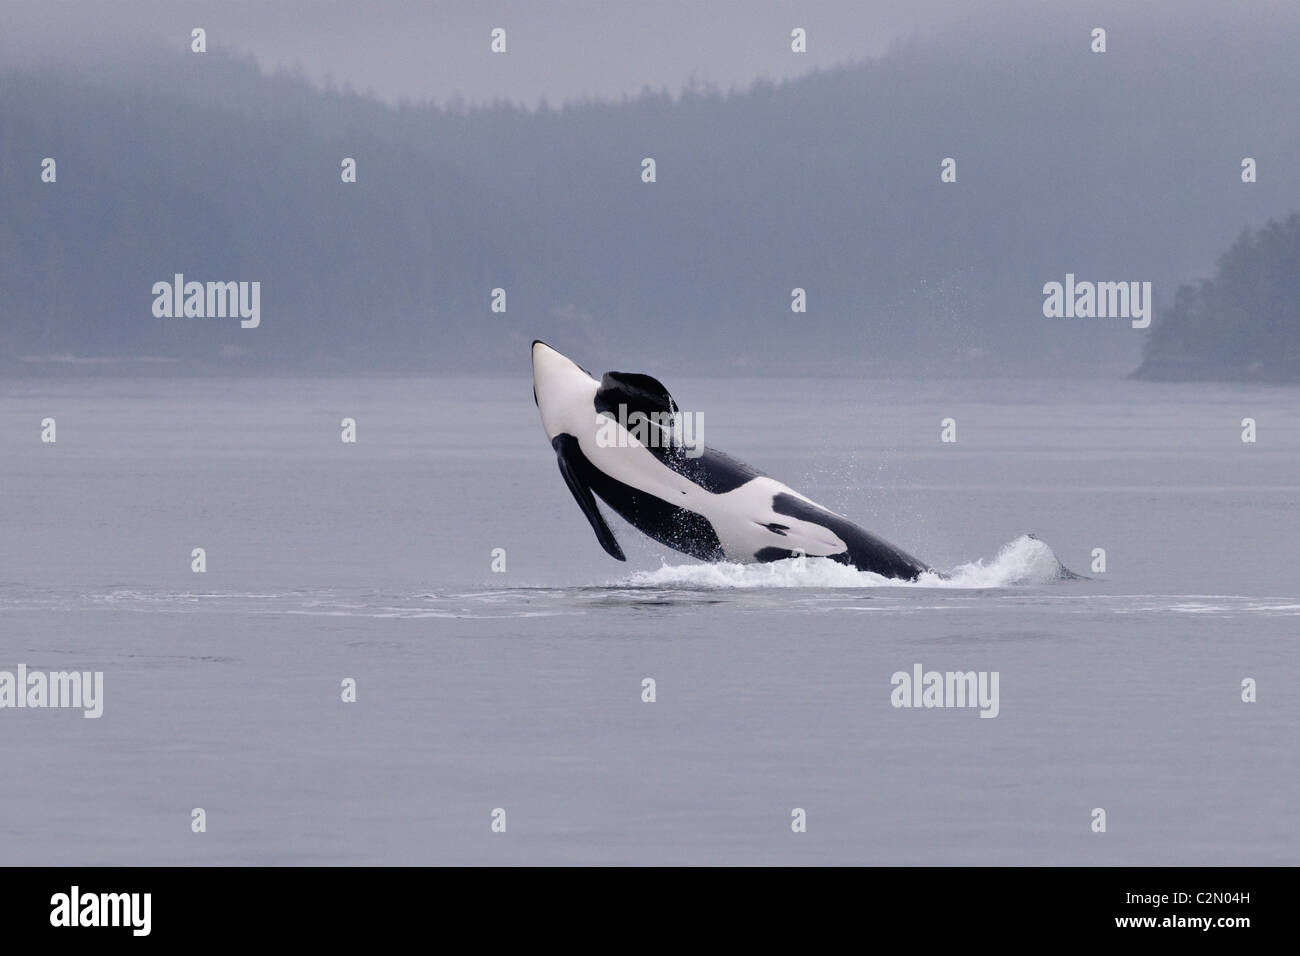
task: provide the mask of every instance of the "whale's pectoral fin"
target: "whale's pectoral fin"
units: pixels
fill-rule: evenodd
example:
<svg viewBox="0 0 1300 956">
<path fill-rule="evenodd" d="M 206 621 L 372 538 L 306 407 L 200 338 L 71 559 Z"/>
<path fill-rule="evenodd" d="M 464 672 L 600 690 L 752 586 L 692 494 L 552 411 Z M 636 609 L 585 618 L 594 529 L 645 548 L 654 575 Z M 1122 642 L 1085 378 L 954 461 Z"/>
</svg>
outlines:
<svg viewBox="0 0 1300 956">
<path fill-rule="evenodd" d="M 575 499 L 588 519 L 602 547 L 613 557 L 621 561 L 626 561 L 625 555 L 598 508 L 596 500 L 589 486 L 582 478 L 582 471 L 578 462 L 571 456 L 581 456 L 581 451 L 570 452 L 558 438 L 555 444 L 559 469 Z"/>
<path fill-rule="evenodd" d="M 639 373 L 607 372 L 603 376 L 595 398 L 595 407 L 598 412 L 606 411 L 617 416 L 621 405 L 627 415 L 638 412 L 649 417 L 666 414 L 673 415 L 678 411 L 678 406 L 664 385 L 651 376 Z"/>
</svg>

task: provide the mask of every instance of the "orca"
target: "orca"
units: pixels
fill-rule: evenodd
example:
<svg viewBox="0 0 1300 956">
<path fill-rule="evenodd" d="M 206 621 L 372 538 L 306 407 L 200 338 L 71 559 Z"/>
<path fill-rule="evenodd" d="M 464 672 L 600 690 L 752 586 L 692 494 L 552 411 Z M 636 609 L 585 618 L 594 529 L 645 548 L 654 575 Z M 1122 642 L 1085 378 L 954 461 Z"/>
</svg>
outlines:
<svg viewBox="0 0 1300 956">
<path fill-rule="evenodd" d="M 913 580 L 931 568 L 903 550 L 719 450 L 684 440 L 679 406 L 658 379 L 639 373 L 607 372 L 599 380 L 555 349 L 536 339 L 531 348 L 535 402 L 564 480 L 606 552 L 622 562 L 627 558 L 602 514 L 597 498 L 645 535 L 674 550 L 705 561 L 770 562 L 799 556 L 822 557 L 890 578 Z M 649 422 L 649 428 L 628 429 L 625 423 L 639 415 L 638 425 Z"/>
</svg>

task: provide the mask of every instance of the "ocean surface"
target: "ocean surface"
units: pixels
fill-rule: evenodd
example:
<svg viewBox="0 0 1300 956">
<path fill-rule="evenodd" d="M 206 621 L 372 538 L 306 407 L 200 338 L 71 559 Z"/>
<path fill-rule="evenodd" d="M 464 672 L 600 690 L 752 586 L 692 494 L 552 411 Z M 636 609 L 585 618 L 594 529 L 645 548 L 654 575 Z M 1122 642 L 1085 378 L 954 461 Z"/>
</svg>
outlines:
<svg viewBox="0 0 1300 956">
<path fill-rule="evenodd" d="M 103 717 L 86 720 L 78 710 L 0 708 L 0 864 L 1300 864 L 1296 793 L 1300 778 L 1300 390 L 1098 381 L 673 380 L 661 374 L 683 408 L 703 416 L 705 439 L 947 572 L 906 585 L 816 559 L 762 566 L 702 565 L 647 540 L 607 511 L 629 561 L 608 558 L 564 485 L 538 419 L 525 366 L 519 378 L 8 380 L 0 383 L 0 671 L 103 671 Z M 997 718 L 970 708 L 893 707 L 892 676 L 914 669 L 999 674 Z M 356 419 L 357 443 L 341 442 L 341 419 Z M 956 443 L 940 442 L 942 419 L 956 420 Z M 44 418 L 56 419 L 56 443 L 40 441 Z M 205 548 L 206 572 L 191 571 L 193 548 Z M 1257 441 L 1241 441 L 1245 417 L 1256 420 Z M 206 832 L 192 832 L 193 809 L 205 810 Z M 1255 680 L 1257 701 L 1242 702 L 1243 680 Z M 792 831 L 795 808 L 805 811 L 807 832 Z M 1057 560 L 1088 579 L 1061 579 Z"/>
</svg>

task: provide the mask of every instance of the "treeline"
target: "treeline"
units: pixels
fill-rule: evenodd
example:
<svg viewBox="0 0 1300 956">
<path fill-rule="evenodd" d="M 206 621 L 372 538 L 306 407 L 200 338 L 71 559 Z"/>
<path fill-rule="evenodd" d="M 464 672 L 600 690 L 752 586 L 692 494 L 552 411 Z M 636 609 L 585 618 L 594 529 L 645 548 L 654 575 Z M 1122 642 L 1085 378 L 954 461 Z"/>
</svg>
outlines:
<svg viewBox="0 0 1300 956">
<path fill-rule="evenodd" d="M 1247 228 L 1219 259 L 1213 278 L 1179 287 L 1173 306 L 1164 313 L 1146 343 L 1144 359 L 1134 377 L 1157 380 L 1231 380 L 1282 383 L 1300 382 L 1300 212 L 1280 222 L 1271 220 L 1260 230 Z"/>
<path fill-rule="evenodd" d="M 168 360 L 158 367 L 187 370 L 521 369 L 531 339 L 541 337 L 600 367 L 724 369 L 738 373 L 1124 374 L 1136 364 L 1142 335 L 1121 321 L 1045 319 L 1042 284 L 1065 277 L 1154 281 L 1157 299 L 1203 269 L 1242 226 L 1300 206 L 1300 72 L 1293 67 L 1300 17 L 1280 10 L 1227 38 L 1214 26 L 1171 34 L 1112 25 L 1112 54 L 1090 54 L 1088 19 L 1046 18 L 1036 32 L 966 31 L 902 47 L 880 60 L 725 95 L 707 88 L 529 110 L 505 103 L 477 109 L 385 104 L 217 53 L 162 56 L 105 69 L 5 71 L 0 77 L 0 363 L 23 369 L 50 357 Z M 261 281 L 261 322 L 255 331 L 226 320 L 154 318 L 151 287 L 178 272 L 195 281 Z M 1240 182 L 1242 156 L 1258 159 L 1259 183 Z M 57 160 L 57 184 L 39 181 L 43 157 Z M 342 158 L 356 158 L 357 183 L 341 183 Z M 939 181 L 943 158 L 956 159 L 956 183 Z M 792 289 L 806 289 L 807 312 L 791 311 Z M 492 289 L 506 290 L 506 312 L 490 311 Z M 656 183 L 642 182 L 643 158 L 656 159 Z"/>
</svg>

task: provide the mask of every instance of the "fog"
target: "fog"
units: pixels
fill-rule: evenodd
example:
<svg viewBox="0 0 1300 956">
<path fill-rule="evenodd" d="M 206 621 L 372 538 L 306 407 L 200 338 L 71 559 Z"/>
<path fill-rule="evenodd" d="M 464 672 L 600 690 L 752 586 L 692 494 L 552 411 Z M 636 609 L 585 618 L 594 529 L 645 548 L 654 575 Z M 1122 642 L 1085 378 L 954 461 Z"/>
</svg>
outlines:
<svg viewBox="0 0 1300 956">
<path fill-rule="evenodd" d="M 1300 11 L 1280 4 L 1217 10 L 1185 4 L 1127 5 L 891 6 L 881 23 L 850 4 L 768 5 L 743 17 L 728 5 L 671 5 L 614 19 L 590 5 L 425 8 L 394 2 L 380 18 L 354 22 L 349 7 L 135 5 L 99 33 L 85 5 L 60 5 L 44 20 L 26 3 L 15 6 L 0 84 L 0 363 L 11 369 L 226 371 L 518 370 L 535 336 L 602 367 L 674 366 L 748 374 L 1127 375 L 1182 284 L 1206 277 L 1239 233 L 1300 209 L 1298 79 Z M 1152 327 L 1126 316 L 1045 316 L 1044 286 L 1068 280 L 1151 284 Z M 157 284 L 182 281 L 259 283 L 260 321 L 159 314 Z M 790 51 L 789 24 L 808 23 L 809 64 Z M 189 24 L 207 19 L 207 53 L 189 52 Z M 508 25 L 507 53 L 488 52 L 489 24 Z M 1107 29 L 1106 53 L 1091 52 L 1094 27 Z M 1242 182 L 1244 157 L 1258 164 L 1257 182 Z M 756 56 L 755 30 L 766 34 L 771 52 Z M 344 159 L 356 160 L 356 182 L 343 182 Z M 56 161 L 56 182 L 43 181 L 44 160 Z"/>
</svg>

